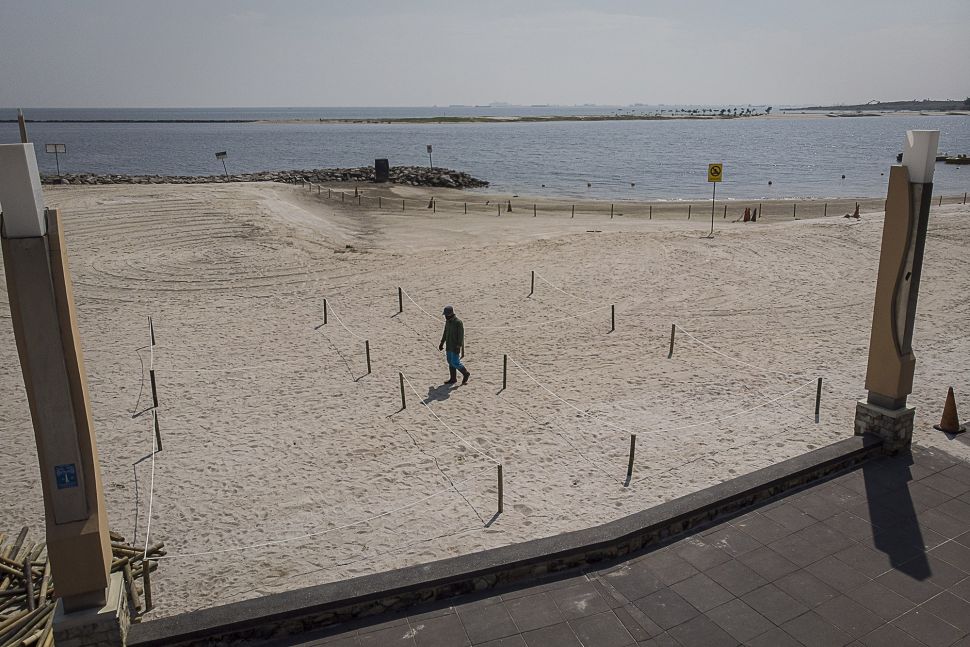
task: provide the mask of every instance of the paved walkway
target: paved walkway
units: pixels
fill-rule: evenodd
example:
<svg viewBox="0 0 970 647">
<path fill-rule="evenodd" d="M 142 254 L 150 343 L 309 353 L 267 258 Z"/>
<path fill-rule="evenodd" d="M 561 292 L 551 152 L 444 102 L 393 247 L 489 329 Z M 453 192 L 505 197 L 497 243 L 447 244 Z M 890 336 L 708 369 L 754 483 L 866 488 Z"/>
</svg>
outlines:
<svg viewBox="0 0 970 647">
<path fill-rule="evenodd" d="M 876 460 L 851 473 L 773 502 L 718 526 L 618 564 L 521 589 L 455 599 L 405 615 L 382 616 L 281 643 L 285 645 L 454 647 L 462 645 L 513 647 L 750 646 L 970 646 L 970 465 L 939 450 L 914 447 L 912 454 Z"/>
</svg>

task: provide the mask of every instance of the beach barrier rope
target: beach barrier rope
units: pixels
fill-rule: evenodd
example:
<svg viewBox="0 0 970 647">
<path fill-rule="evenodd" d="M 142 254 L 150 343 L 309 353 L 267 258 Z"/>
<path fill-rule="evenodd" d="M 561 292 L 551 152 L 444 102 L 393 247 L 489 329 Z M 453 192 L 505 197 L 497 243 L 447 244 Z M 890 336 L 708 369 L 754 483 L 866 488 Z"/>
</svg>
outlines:
<svg viewBox="0 0 970 647">
<path fill-rule="evenodd" d="M 152 414 L 151 429 L 152 442 L 151 463 L 151 473 L 149 495 L 149 501 L 147 519 L 145 542 L 145 552 L 143 556 L 144 561 L 148 559 L 148 552 L 150 545 L 150 537 L 153 512 L 154 491 L 155 469 L 155 457 L 157 453 L 157 448 L 156 437 L 154 432 L 155 420 L 157 414 L 153 408 Z"/>
<path fill-rule="evenodd" d="M 649 430 L 650 433 L 665 433 L 690 429 L 713 424 L 744 415 L 779 401 L 792 395 L 808 386 L 817 384 L 817 377 L 806 382 L 785 393 L 748 408 L 739 410 L 726 415 L 720 416 L 696 423 L 674 427 L 669 427 Z M 508 359 L 537 385 L 558 400 L 581 415 L 595 420 L 605 426 L 625 434 L 641 433 L 611 423 L 586 410 L 581 409 L 565 399 L 540 382 L 509 354 Z M 601 406 L 610 404 L 605 401 Z"/>
<path fill-rule="evenodd" d="M 427 403 L 416 390 L 407 376 L 402 371 L 401 375 L 411 390 L 428 412 L 449 432 L 470 449 L 494 464 L 498 465 L 502 464 L 500 461 L 479 449 L 469 441 L 461 436 L 447 425 Z"/>
<path fill-rule="evenodd" d="M 534 272 L 535 276 L 554 289 L 571 298 L 577 300 L 587 303 L 593 304 L 596 303 L 588 299 L 571 294 L 558 286 L 554 284 L 547 279 L 538 272 Z"/>
<path fill-rule="evenodd" d="M 365 338 L 353 332 L 344 322 L 337 312 L 333 307 L 331 302 L 328 299 L 327 304 L 330 311 L 334 316 L 337 320 L 340 325 L 351 335 L 357 339 L 361 341 L 365 341 Z"/>
<path fill-rule="evenodd" d="M 540 327 L 584 317 L 590 314 L 604 310 L 612 307 L 612 304 L 601 306 L 578 314 L 567 317 L 536 322 L 528 323 L 497 326 L 476 326 L 476 329 L 484 331 L 519 330 Z M 402 288 L 402 292 L 408 299 L 413 304 L 424 314 L 435 321 L 441 323 L 441 318 L 434 315 L 429 312 L 416 301 L 413 298 L 407 291 Z"/>
<path fill-rule="evenodd" d="M 797 373 L 790 373 L 766 368 L 752 364 L 731 356 L 702 341 L 678 324 L 672 324 L 681 332 L 697 343 L 718 355 L 738 364 L 743 365 L 763 373 L 772 373 L 781 375 L 790 378 L 800 378 L 807 374 L 803 372 Z"/>
<path fill-rule="evenodd" d="M 191 558 L 209 555 L 250 550 L 269 547 L 326 535 L 330 533 L 369 523 L 373 521 L 417 506 L 427 501 L 447 493 L 476 479 L 487 470 L 491 470 L 492 466 L 487 466 L 466 479 L 457 482 L 445 488 L 401 506 L 352 522 L 334 527 L 297 536 L 262 542 L 241 546 L 231 547 L 188 553 L 180 553 L 171 555 L 146 557 L 147 559 L 162 560 Z"/>
</svg>

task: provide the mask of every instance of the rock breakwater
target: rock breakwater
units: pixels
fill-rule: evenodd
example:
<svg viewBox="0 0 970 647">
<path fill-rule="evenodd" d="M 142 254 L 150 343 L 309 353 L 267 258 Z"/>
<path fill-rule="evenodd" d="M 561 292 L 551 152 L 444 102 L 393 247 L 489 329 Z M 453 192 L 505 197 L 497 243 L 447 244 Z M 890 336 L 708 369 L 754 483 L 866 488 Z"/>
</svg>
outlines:
<svg viewBox="0 0 970 647">
<path fill-rule="evenodd" d="M 183 176 L 104 174 L 87 174 L 42 175 L 42 180 L 46 185 L 55 183 L 89 185 L 128 184 L 194 184 L 244 182 L 277 182 L 291 184 L 300 184 L 307 181 L 315 183 L 354 182 L 375 182 L 375 172 L 373 167 L 270 171 L 240 174 L 201 176 Z M 395 184 L 452 188 L 478 188 L 488 186 L 488 182 L 472 177 L 466 173 L 443 168 L 432 169 L 412 166 L 390 167 L 390 183 Z"/>
</svg>

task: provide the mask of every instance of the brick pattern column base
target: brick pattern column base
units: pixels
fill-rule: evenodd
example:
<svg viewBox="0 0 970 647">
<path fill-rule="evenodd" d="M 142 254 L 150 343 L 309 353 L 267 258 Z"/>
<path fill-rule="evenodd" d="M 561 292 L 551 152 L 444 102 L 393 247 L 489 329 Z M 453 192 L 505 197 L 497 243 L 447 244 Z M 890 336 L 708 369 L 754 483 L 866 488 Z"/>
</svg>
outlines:
<svg viewBox="0 0 970 647">
<path fill-rule="evenodd" d="M 855 435 L 872 434 L 882 439 L 884 448 L 887 453 L 894 453 L 911 446 L 914 425 L 915 407 L 904 407 L 900 409 L 890 410 L 861 400 L 857 403 L 855 419 Z"/>
<path fill-rule="evenodd" d="M 53 623 L 55 647 L 125 647 L 130 620 L 124 581 L 121 573 L 111 573 L 106 605 L 99 609 L 91 609 L 69 613 L 64 612 L 62 602 L 58 600 Z"/>
</svg>

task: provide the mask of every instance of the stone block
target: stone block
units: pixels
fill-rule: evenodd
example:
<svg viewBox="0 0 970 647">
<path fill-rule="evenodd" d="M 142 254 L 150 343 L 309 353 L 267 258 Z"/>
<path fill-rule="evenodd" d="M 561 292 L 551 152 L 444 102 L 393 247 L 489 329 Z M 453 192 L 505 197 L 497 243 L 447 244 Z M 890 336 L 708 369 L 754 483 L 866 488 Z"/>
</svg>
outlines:
<svg viewBox="0 0 970 647">
<path fill-rule="evenodd" d="M 914 424 L 915 408 L 908 407 L 892 410 L 862 400 L 857 403 L 855 421 L 855 435 L 871 434 L 882 439 L 884 451 L 888 453 L 894 453 L 911 446 Z"/>
<path fill-rule="evenodd" d="M 105 606 L 98 608 L 94 608 L 67 613 L 64 610 L 62 601 L 58 599 L 53 624 L 54 640 L 57 647 L 125 647 L 130 621 L 124 581 L 121 573 L 111 573 Z"/>
</svg>

